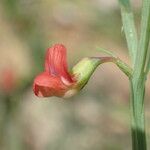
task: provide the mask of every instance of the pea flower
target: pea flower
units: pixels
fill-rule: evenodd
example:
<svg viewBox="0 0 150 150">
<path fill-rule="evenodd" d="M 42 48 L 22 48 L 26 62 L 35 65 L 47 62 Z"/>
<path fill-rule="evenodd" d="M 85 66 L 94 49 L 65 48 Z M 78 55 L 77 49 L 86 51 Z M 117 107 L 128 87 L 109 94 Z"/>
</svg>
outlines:
<svg viewBox="0 0 150 150">
<path fill-rule="evenodd" d="M 54 96 L 63 97 L 74 85 L 76 81 L 75 81 L 73 77 L 68 71 L 66 56 L 66 48 L 61 44 L 57 44 L 47 50 L 45 61 L 45 71 L 37 76 L 34 80 L 33 89 L 36 96 L 43 97 L 47 97 Z"/>
<path fill-rule="evenodd" d="M 76 73 L 76 75 L 68 71 L 67 61 L 66 56 L 66 49 L 64 45 L 60 44 L 55 44 L 55 45 L 47 50 L 45 61 L 45 71 L 37 76 L 34 80 L 33 86 L 33 90 L 36 96 L 41 97 L 48 97 L 52 96 L 63 97 L 69 97 L 73 95 L 79 90 L 81 89 L 83 84 L 86 84 L 81 82 L 80 82 L 78 78 L 79 78 L 78 69 L 73 69 Z M 84 65 L 83 61 L 81 65 Z"/>
<path fill-rule="evenodd" d="M 86 84 L 90 78 L 97 66 L 105 62 L 118 62 L 118 60 L 112 57 L 90 57 L 84 58 L 75 65 L 70 72 L 68 70 L 66 54 L 66 49 L 64 45 L 60 44 L 56 44 L 50 48 L 49 47 L 46 54 L 45 63 L 45 69 L 42 73 L 35 77 L 33 85 L 33 90 L 36 96 L 41 97 L 48 97 L 53 96 L 62 97 L 67 98 L 65 97 L 70 97 L 75 94 L 83 88 Z"/>
</svg>

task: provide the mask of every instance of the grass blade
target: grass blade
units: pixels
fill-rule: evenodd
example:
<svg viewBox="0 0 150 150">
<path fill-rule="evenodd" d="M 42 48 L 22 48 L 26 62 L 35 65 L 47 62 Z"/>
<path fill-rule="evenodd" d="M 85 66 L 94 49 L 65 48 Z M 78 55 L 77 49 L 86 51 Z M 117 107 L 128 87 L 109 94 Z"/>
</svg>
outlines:
<svg viewBox="0 0 150 150">
<path fill-rule="evenodd" d="M 131 9 L 130 2 L 129 0 L 119 0 L 120 5 L 121 9 L 121 13 L 122 19 L 123 27 L 125 34 L 125 35 L 127 42 L 129 53 L 130 56 L 132 61 L 133 65 L 135 64 L 136 55 L 137 51 L 137 47 L 138 43 L 136 30 L 134 20 L 134 16 Z"/>
</svg>

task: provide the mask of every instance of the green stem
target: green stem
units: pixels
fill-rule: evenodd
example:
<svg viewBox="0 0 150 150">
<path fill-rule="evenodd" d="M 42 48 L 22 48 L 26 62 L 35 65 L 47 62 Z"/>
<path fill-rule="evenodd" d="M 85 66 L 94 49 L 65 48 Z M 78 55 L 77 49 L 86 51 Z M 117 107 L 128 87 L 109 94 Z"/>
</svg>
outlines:
<svg viewBox="0 0 150 150">
<path fill-rule="evenodd" d="M 142 14 L 141 25 L 141 30 L 140 39 L 137 52 L 136 59 L 133 71 L 133 75 L 130 81 L 131 85 L 131 89 L 132 101 L 131 105 L 132 109 L 132 134 L 133 146 L 133 150 L 145 150 L 147 149 L 146 142 L 145 120 L 144 100 L 145 96 L 145 84 L 148 72 L 146 68 L 147 68 L 146 65 L 148 66 L 150 65 L 146 63 L 148 62 L 149 63 L 150 61 L 147 59 L 150 59 L 147 54 L 149 53 L 148 50 L 149 41 L 150 37 L 150 0 L 143 0 Z"/>
<path fill-rule="evenodd" d="M 136 81 L 132 80 L 131 81 L 131 97 L 132 101 L 131 101 L 132 125 L 132 146 L 133 150 L 146 150 L 146 140 L 145 123 L 144 105 L 145 87 L 145 80 L 144 78 L 137 80 Z"/>
</svg>

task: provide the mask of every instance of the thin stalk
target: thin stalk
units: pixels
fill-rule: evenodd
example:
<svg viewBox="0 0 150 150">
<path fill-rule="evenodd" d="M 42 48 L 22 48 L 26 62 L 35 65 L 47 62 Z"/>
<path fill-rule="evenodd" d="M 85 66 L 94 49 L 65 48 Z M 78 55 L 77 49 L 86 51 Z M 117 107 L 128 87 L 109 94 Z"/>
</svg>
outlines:
<svg viewBox="0 0 150 150">
<path fill-rule="evenodd" d="M 145 88 L 145 84 L 147 76 L 147 75 L 145 72 L 145 68 L 147 60 L 149 57 L 147 56 L 148 52 L 148 48 L 150 35 L 150 11 L 150 0 L 143 0 L 142 14 L 141 25 L 141 30 L 140 39 L 138 47 L 138 50 L 136 55 L 136 59 L 133 71 L 133 75 L 130 81 L 131 85 L 131 95 L 132 103 L 131 101 L 132 113 L 132 134 L 133 146 L 133 150 L 147 150 L 146 140 L 145 121 L 145 112 L 144 108 Z"/>
<path fill-rule="evenodd" d="M 138 80 L 135 82 L 136 81 L 131 81 L 131 97 L 132 101 L 131 101 L 132 125 L 132 149 L 135 150 L 145 150 L 147 149 L 146 142 L 145 122 L 144 105 L 145 87 L 145 79 L 140 79 L 142 80 Z"/>
</svg>

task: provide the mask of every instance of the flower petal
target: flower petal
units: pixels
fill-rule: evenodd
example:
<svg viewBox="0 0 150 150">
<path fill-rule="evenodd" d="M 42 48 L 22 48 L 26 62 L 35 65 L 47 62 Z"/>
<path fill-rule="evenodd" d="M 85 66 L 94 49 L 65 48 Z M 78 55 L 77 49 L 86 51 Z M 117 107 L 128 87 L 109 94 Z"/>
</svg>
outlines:
<svg viewBox="0 0 150 150">
<path fill-rule="evenodd" d="M 48 49 L 46 55 L 45 64 L 45 68 L 46 72 L 48 72 L 53 76 L 59 76 L 61 78 L 63 77 L 65 79 L 70 83 L 74 82 L 73 81 L 72 77 L 71 76 L 68 71 L 67 63 L 66 54 L 66 49 L 64 45 L 60 44 L 55 44 L 53 47 L 49 48 Z"/>
<path fill-rule="evenodd" d="M 64 85 L 59 77 L 51 76 L 50 76 L 48 72 L 43 72 L 45 73 L 42 73 L 39 75 L 34 79 L 33 90 L 36 96 L 42 97 L 46 97 L 55 96 L 61 97 L 65 94 L 68 89 L 68 87 Z"/>
</svg>

